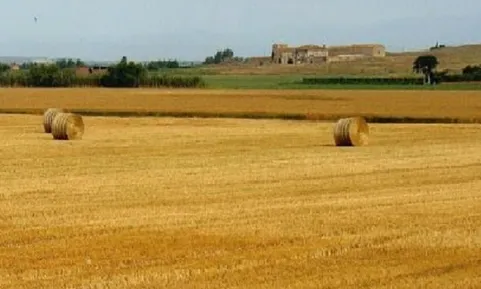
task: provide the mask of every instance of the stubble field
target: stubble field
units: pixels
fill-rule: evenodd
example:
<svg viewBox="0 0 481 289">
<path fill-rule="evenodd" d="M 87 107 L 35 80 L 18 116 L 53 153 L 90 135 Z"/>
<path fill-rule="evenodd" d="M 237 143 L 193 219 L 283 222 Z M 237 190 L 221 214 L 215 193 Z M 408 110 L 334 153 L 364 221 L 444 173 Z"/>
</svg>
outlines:
<svg viewBox="0 0 481 289">
<path fill-rule="evenodd" d="M 333 146 L 332 123 L 272 120 L 84 117 L 86 132 L 81 141 L 53 141 L 50 135 L 42 133 L 42 117 L 38 115 L 0 115 L 0 288 L 358 288 L 478 288 L 481 281 L 481 127 L 475 124 L 370 124 L 371 134 L 369 147 L 343 148 Z M 61 93 L 43 97 L 32 95 L 13 102 L 3 95 L 2 107 L 10 108 L 16 102 L 19 108 L 59 106 L 83 108 L 88 105 L 116 108 L 112 102 L 102 101 L 103 95 L 82 97 L 80 92 L 61 99 Z M 424 114 L 439 114 L 443 111 L 462 116 L 476 114 L 475 109 L 460 112 L 454 109 L 478 102 L 475 97 L 457 95 L 466 101 L 432 101 L 432 110 L 424 110 Z M 401 101 L 389 107 L 407 110 L 407 105 Z M 139 101 L 146 108 L 154 106 L 156 101 L 149 104 Z M 421 113 L 421 109 L 412 109 L 411 113 Z M 323 108 L 314 101 L 312 107 Z M 180 97 L 171 105 L 179 105 Z M 415 101 L 412 107 L 422 107 Z M 304 108 L 285 106 L 294 110 Z M 372 110 L 383 110 L 373 105 Z"/>
<path fill-rule="evenodd" d="M 5 88 L 0 90 L 0 112 L 43 113 L 44 109 L 51 107 L 61 107 L 76 111 L 82 114 L 99 115 L 109 114 L 126 116 L 149 115 L 179 116 L 263 118 L 318 119 L 334 120 L 340 117 L 356 115 L 362 115 L 377 121 L 399 122 L 407 120 L 426 122 L 481 122 L 481 90 L 473 91 L 432 91 L 414 90 L 410 91 L 394 90 L 270 90 L 173 89 L 103 89 L 99 88 L 71 89 L 39 89 Z"/>
</svg>

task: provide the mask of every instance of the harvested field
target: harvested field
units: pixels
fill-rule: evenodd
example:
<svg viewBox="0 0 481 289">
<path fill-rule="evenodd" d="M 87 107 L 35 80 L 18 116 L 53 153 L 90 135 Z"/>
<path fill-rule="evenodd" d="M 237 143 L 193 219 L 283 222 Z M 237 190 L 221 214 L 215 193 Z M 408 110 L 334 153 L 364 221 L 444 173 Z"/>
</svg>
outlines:
<svg viewBox="0 0 481 289">
<path fill-rule="evenodd" d="M 359 115 L 364 116 L 371 122 L 481 122 L 481 91 L 425 91 L 311 90 L 165 90 L 140 89 L 0 89 L 0 112 L 42 113 L 47 107 L 62 107 L 84 115 L 106 115 L 110 114 L 126 116 L 144 115 L 218 117 L 316 119 L 334 119 Z"/>
<path fill-rule="evenodd" d="M 0 115 L 0 229 L 0 289 L 53 288 L 392 288 L 477 288 L 481 282 L 481 127 L 473 124 L 370 124 L 369 145 L 364 147 L 335 147 L 332 138 L 332 124 L 273 120 L 83 117 L 88 130 L 78 142 L 54 141 L 43 132 L 41 115 Z M 162 109 L 154 100 L 171 104 L 171 108 L 189 107 L 190 97 L 158 96 L 118 93 L 119 103 L 106 102 L 116 94 L 108 91 L 98 96 L 72 91 L 72 98 L 62 98 L 63 92 L 44 94 L 32 89 L 32 95 L 19 94 L 19 108 L 48 106 L 146 109 L 149 104 Z M 435 95 L 421 96 L 414 113 L 439 114 L 443 110 L 452 114 L 469 115 L 468 110 L 459 110 L 463 101 L 445 101 L 451 96 L 440 96 L 442 105 L 434 101 Z M 280 97 L 272 96 L 274 108 L 290 109 Z M 2 93 L 2 108 L 13 106 L 14 102 Z M 432 100 L 433 110 L 421 110 L 427 98 Z M 474 103 L 476 95 L 468 94 L 457 97 Z M 198 100 L 209 98 L 200 94 L 194 104 L 208 108 Z M 399 100 L 400 112 L 408 107 Z M 254 104 L 255 95 L 245 97 Z M 349 92 L 342 97 L 354 100 Z M 391 110 L 397 106 L 384 102 Z M 267 105 L 256 109 L 273 109 Z"/>
</svg>

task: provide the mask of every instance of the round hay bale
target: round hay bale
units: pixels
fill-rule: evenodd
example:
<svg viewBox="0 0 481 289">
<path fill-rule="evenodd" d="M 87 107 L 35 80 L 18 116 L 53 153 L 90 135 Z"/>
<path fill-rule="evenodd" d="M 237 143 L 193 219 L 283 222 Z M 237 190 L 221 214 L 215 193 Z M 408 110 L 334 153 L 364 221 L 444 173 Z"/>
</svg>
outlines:
<svg viewBox="0 0 481 289">
<path fill-rule="evenodd" d="M 363 146 L 368 144 L 369 128 L 367 123 L 365 119 L 361 117 L 353 117 L 349 118 L 345 118 L 338 120 L 334 127 L 334 138 L 336 146 Z"/>
<path fill-rule="evenodd" d="M 82 116 L 72 113 L 60 113 L 55 116 L 52 125 L 52 134 L 54 139 L 59 140 L 78 140 L 82 139 L 84 132 L 84 124 Z"/>
<path fill-rule="evenodd" d="M 44 112 L 43 119 L 44 132 L 47 133 L 51 133 L 52 131 L 52 124 L 53 120 L 58 113 L 65 112 L 65 110 L 64 109 L 56 108 L 49 108 Z"/>
</svg>

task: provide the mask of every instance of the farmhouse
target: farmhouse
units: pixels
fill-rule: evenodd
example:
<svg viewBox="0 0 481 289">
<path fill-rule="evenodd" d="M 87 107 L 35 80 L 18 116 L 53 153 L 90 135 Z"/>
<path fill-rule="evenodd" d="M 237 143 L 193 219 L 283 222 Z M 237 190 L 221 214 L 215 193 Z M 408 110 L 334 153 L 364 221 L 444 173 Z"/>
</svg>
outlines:
<svg viewBox="0 0 481 289">
<path fill-rule="evenodd" d="M 272 47 L 271 61 L 275 63 L 282 64 L 290 64 L 313 63 L 322 63 L 327 61 L 328 51 L 325 46 L 311 45 L 307 45 L 296 47 L 290 47 L 285 44 L 274 44 Z"/>
<path fill-rule="evenodd" d="M 297 47 L 291 47 L 286 44 L 272 44 L 271 62 L 277 64 L 292 64 L 315 63 L 321 63 L 333 61 L 337 61 L 350 60 L 362 57 L 383 57 L 386 55 L 384 46 L 380 44 L 358 44 L 342 46 L 336 46 L 326 47 L 326 45 L 305 45 Z"/>
<path fill-rule="evenodd" d="M 15 71 L 20 70 L 20 66 L 18 64 L 14 63 L 13 62 L 10 66 L 10 70 Z"/>
<path fill-rule="evenodd" d="M 79 76 L 86 76 L 91 74 L 100 75 L 107 73 L 108 69 L 108 66 L 104 65 L 93 65 L 89 66 L 84 66 L 76 68 L 76 75 Z"/>
<path fill-rule="evenodd" d="M 343 55 L 350 56 L 348 55 L 354 56 L 383 57 L 386 55 L 384 46 L 379 44 L 352 44 L 354 45 L 340 46 L 332 46 L 328 47 L 329 55 L 330 57 L 345 56 Z"/>
</svg>

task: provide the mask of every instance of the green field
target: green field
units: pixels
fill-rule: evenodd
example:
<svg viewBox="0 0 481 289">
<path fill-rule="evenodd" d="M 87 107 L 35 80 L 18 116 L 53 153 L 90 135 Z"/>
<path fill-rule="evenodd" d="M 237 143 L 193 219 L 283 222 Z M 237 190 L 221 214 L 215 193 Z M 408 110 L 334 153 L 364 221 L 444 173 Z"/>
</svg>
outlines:
<svg viewBox="0 0 481 289">
<path fill-rule="evenodd" d="M 349 85 L 345 84 L 339 85 L 312 85 L 302 84 L 301 81 L 304 76 L 302 75 L 205 75 L 201 77 L 205 79 L 208 88 L 231 89 L 366 89 L 370 90 L 375 89 L 415 90 L 477 90 L 481 89 L 481 83 L 446 83 L 435 86 L 403 85 L 366 85 L 362 84 L 354 85 Z"/>
<path fill-rule="evenodd" d="M 275 75 L 271 74 L 222 74 L 200 68 L 181 68 L 177 69 L 171 69 L 161 70 L 155 73 L 163 74 L 184 76 L 189 75 L 197 75 L 203 78 L 206 83 L 206 88 L 213 89 L 357 89 L 366 89 L 371 90 L 375 89 L 412 90 L 481 90 L 481 83 L 443 83 L 436 86 L 402 85 L 368 85 L 364 84 L 350 85 L 345 84 L 339 85 L 310 85 L 301 83 L 304 77 L 367 77 L 369 76 L 341 75 L 332 75 L 328 76 L 324 75 L 302 74 L 279 74 Z"/>
</svg>

